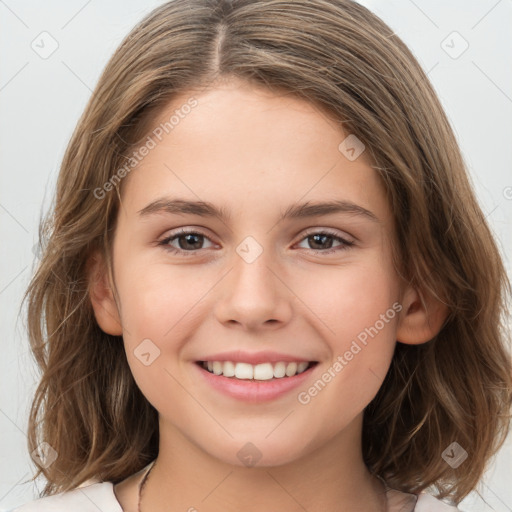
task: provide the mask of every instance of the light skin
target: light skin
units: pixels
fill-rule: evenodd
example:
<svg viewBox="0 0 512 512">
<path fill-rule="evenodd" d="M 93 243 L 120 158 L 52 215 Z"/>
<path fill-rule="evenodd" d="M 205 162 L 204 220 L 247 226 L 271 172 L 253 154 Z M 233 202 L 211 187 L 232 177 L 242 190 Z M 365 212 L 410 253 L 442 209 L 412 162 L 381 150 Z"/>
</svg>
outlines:
<svg viewBox="0 0 512 512">
<path fill-rule="evenodd" d="M 433 299 L 423 298 L 399 278 L 390 254 L 394 238 L 393 217 L 382 186 L 365 152 L 352 162 L 337 149 L 347 134 L 313 104 L 290 96 L 278 95 L 239 81 L 229 81 L 205 92 L 180 95 L 156 118 L 154 126 L 167 119 L 193 95 L 199 102 L 125 179 L 113 246 L 113 275 L 110 279 L 103 259 L 98 252 L 90 260 L 91 300 L 99 326 L 107 333 L 123 336 L 128 362 L 138 386 L 159 414 L 160 442 L 158 459 L 144 490 L 142 510 L 153 512 L 196 509 L 201 512 L 282 510 L 289 512 L 381 511 L 383 487 L 363 463 L 361 441 L 363 410 L 378 392 L 390 364 L 396 342 L 419 344 L 430 340 L 440 329 L 446 313 Z M 232 349 L 280 351 L 318 362 L 306 385 L 267 403 L 251 404 L 223 395 L 198 378 L 195 363 L 205 355 Z M 296 395 L 312 386 L 364 329 L 374 325 L 396 302 L 403 307 L 306 406 L 298 402 Z M 160 198 L 207 201 L 231 213 L 230 219 L 164 212 L 141 215 L 140 211 Z M 278 219 L 293 203 L 347 201 L 371 212 L 375 217 L 349 211 L 304 218 Z M 137 511 L 137 476 L 115 485 L 115 494 L 125 512 Z M 160 349 L 160 356 L 146 367 L 133 352 L 145 338 Z M 235 250 L 250 235 L 264 251 L 249 264 Z M 255 467 L 246 467 L 236 453 L 250 441 L 262 455 Z M 172 254 L 160 243 L 181 228 L 197 233 L 196 237 L 178 237 L 166 244 L 188 254 Z M 329 230 L 327 237 L 311 237 Z"/>
</svg>

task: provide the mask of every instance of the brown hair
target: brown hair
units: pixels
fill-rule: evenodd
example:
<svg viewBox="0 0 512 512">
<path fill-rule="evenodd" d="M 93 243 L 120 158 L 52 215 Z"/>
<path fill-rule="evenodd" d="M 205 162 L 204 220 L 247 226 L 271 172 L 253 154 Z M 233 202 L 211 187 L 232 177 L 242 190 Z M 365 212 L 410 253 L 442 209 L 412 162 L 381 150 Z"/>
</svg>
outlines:
<svg viewBox="0 0 512 512">
<path fill-rule="evenodd" d="M 31 453 L 44 440 L 59 454 L 49 467 L 35 462 L 48 481 L 42 495 L 66 491 L 95 476 L 116 483 L 144 467 L 158 452 L 158 415 L 135 384 L 124 351 L 122 338 L 105 334 L 96 322 L 88 294 L 87 258 L 94 249 L 101 249 L 111 266 L 110 249 L 120 197 L 118 188 L 99 199 L 96 194 L 129 159 L 129 154 L 160 110 L 178 94 L 210 87 L 222 78 L 235 77 L 271 90 L 292 94 L 324 108 L 346 133 L 355 134 L 365 145 L 384 184 L 395 219 L 398 255 L 402 274 L 422 292 L 442 298 L 451 313 L 437 337 L 420 346 L 397 343 L 394 358 L 380 391 L 364 411 L 363 456 L 370 470 L 386 479 L 391 487 L 407 492 L 418 492 L 430 486 L 457 502 L 475 488 L 488 462 L 505 439 L 510 419 L 512 380 L 503 320 L 510 287 L 497 248 L 471 187 L 459 147 L 438 98 L 416 59 L 396 34 L 368 9 L 350 0 L 174 0 L 155 9 L 132 30 L 109 61 L 72 136 L 62 162 L 54 207 L 41 224 L 40 236 L 44 246 L 41 261 L 26 294 L 31 348 L 42 373 L 29 418 L 28 443 Z M 455 440 L 469 453 L 469 461 L 454 469 L 443 460 L 442 453 Z"/>
</svg>

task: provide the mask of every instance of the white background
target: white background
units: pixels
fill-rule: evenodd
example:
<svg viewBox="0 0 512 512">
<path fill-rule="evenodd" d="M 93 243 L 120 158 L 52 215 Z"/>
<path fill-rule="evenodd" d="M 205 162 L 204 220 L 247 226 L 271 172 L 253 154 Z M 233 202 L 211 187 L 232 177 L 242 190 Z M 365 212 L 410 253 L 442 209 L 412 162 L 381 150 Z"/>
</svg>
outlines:
<svg viewBox="0 0 512 512">
<path fill-rule="evenodd" d="M 41 211 L 49 206 L 57 173 L 68 140 L 106 62 L 124 36 L 145 14 L 163 2 L 138 0 L 101 2 L 97 0 L 37 1 L 0 0 L 0 341 L 2 348 L 0 362 L 0 511 L 12 508 L 35 497 L 44 482 L 27 482 L 35 471 L 28 453 L 25 434 L 31 395 L 35 388 L 37 374 L 29 353 L 23 318 L 19 313 L 21 297 L 28 283 L 34 260 L 32 249 L 36 241 Z M 483 209 L 498 239 L 510 275 L 512 248 L 512 188 L 512 129 L 512 0 L 363 0 L 364 4 L 391 26 L 411 49 L 429 75 L 456 133 Z M 490 467 L 478 490 L 463 501 L 460 508 L 465 511 L 512 511 L 512 489 L 509 483 L 512 472 L 512 442 L 509 437 L 507 443 Z M 58 43 L 58 49 L 49 57 L 43 60 L 30 46 L 46 30 Z M 441 42 L 456 30 L 470 45 L 456 60 L 447 54 Z M 453 51 L 457 51 L 462 41 L 449 37 L 447 44 L 453 39 Z"/>
</svg>

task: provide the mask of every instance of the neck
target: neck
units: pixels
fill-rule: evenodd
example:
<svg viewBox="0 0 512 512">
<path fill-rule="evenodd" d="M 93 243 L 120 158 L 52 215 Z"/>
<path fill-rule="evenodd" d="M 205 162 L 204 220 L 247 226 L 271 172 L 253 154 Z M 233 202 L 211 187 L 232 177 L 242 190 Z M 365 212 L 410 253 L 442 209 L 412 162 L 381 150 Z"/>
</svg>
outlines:
<svg viewBox="0 0 512 512">
<path fill-rule="evenodd" d="M 206 510 L 210 512 L 233 512 L 248 508 L 249 503 L 253 510 L 279 509 L 284 511 L 337 512 L 346 510 L 355 511 L 385 511 L 385 490 L 383 484 L 369 472 L 362 459 L 360 436 L 362 415 L 344 430 L 326 443 L 288 464 L 262 467 L 257 466 L 249 467 L 229 464 L 209 455 L 171 426 L 161 422 L 159 455 L 143 490 L 141 505 L 141 512 L 172 510 Z"/>
</svg>

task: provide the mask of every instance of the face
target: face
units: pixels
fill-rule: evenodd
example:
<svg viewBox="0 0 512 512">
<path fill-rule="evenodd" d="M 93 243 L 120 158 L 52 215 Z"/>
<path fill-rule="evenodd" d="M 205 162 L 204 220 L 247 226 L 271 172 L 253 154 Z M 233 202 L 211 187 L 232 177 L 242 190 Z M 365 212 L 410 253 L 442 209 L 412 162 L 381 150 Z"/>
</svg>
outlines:
<svg viewBox="0 0 512 512">
<path fill-rule="evenodd" d="M 338 148 L 348 135 L 310 103 L 271 93 L 239 82 L 231 82 L 195 96 L 194 107 L 183 108 L 194 94 L 179 96 L 157 117 L 155 128 L 179 110 L 174 127 L 156 143 L 124 182 L 113 248 L 114 287 L 128 362 L 139 388 L 159 413 L 161 436 L 182 435 L 204 452 L 227 463 L 242 465 L 240 453 L 250 441 L 258 450 L 261 465 L 289 464 L 341 436 L 356 422 L 383 382 L 394 351 L 402 298 L 400 284 L 392 262 L 393 218 L 381 184 L 364 151 L 358 158 Z M 272 362 L 271 370 L 281 371 L 278 360 L 317 362 L 298 376 L 258 381 L 215 375 L 200 367 L 198 361 L 238 359 L 218 354 L 237 350 L 240 362 Z M 339 204 L 338 210 L 298 208 L 328 202 Z M 199 200 L 218 210 L 215 216 L 206 208 L 183 207 Z M 268 371 L 268 363 L 256 371 Z M 239 372 L 249 367 L 238 365 Z"/>
</svg>

